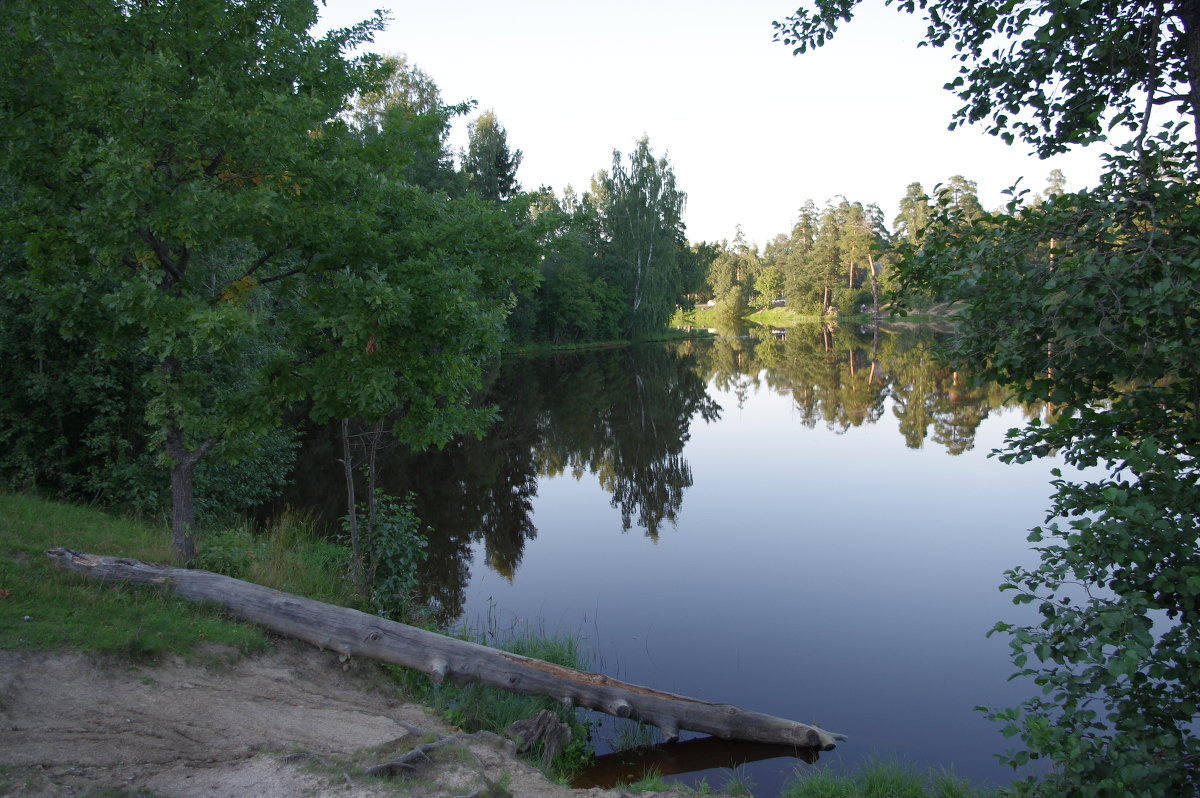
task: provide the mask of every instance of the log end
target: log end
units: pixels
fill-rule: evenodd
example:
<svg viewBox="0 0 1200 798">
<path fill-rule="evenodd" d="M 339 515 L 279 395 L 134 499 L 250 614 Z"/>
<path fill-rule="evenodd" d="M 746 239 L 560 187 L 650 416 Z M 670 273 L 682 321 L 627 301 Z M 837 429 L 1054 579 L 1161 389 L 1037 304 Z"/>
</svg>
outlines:
<svg viewBox="0 0 1200 798">
<path fill-rule="evenodd" d="M 610 703 L 604 710 L 606 713 L 621 718 L 631 718 L 634 713 L 633 707 L 625 699 L 619 698 Z"/>
<path fill-rule="evenodd" d="M 812 748 L 821 751 L 826 751 L 835 750 L 837 742 L 843 742 L 847 739 L 845 735 L 838 733 L 832 733 L 819 728 L 820 727 L 809 726 L 803 735 L 805 740 L 804 747 Z"/>
<path fill-rule="evenodd" d="M 169 581 L 171 572 L 175 570 L 171 566 L 134 559 L 93 555 L 66 547 L 59 546 L 46 550 L 45 554 L 56 567 L 64 570 L 87 574 L 102 581 L 127 581 L 143 584 L 161 584 Z"/>
<path fill-rule="evenodd" d="M 428 665 L 426 671 L 435 685 L 440 685 L 443 681 L 450 671 L 450 666 L 448 661 L 444 658 L 439 657 L 431 660 Z"/>
<path fill-rule="evenodd" d="M 78 565 L 86 567 L 91 567 L 97 564 L 97 561 L 89 554 L 61 546 L 46 550 L 45 554 L 57 565 L 64 568 L 69 568 L 74 565 Z"/>
</svg>

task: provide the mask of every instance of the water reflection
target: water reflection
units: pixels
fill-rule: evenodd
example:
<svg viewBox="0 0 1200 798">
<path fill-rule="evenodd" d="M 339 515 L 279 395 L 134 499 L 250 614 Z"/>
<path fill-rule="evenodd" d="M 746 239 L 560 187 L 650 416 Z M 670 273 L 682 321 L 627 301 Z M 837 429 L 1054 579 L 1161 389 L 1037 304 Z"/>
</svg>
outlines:
<svg viewBox="0 0 1200 798">
<path fill-rule="evenodd" d="M 662 777 L 718 768 L 734 770 L 746 764 L 774 758 L 787 758 L 811 764 L 818 760 L 820 754 L 812 749 L 799 749 L 791 746 L 720 739 L 713 737 L 703 737 L 610 753 L 599 756 L 582 772 L 575 777 L 571 786 L 576 789 L 600 788 L 609 789 L 636 782 L 652 772 Z"/>
<path fill-rule="evenodd" d="M 439 451 L 414 453 L 395 446 L 380 453 L 380 487 L 393 495 L 415 494 L 419 516 L 433 529 L 422 581 L 427 595 L 448 619 L 461 613 L 473 548 L 482 545 L 489 568 L 511 581 L 519 568 L 526 544 L 538 535 L 532 512 L 540 478 L 570 473 L 576 480 L 593 473 L 621 516 L 622 527 L 656 539 L 675 522 L 693 478 L 684 450 L 693 423 L 715 421 L 723 411 L 708 393 L 708 385 L 732 395 L 740 408 L 750 393 L 764 388 L 790 397 L 801 424 L 841 432 L 878 421 L 891 407 L 908 448 L 921 448 L 928 439 L 953 455 L 971 449 L 978 424 L 1005 399 L 998 386 L 971 386 L 966 376 L 938 366 L 930 351 L 936 335 L 918 330 L 817 325 L 782 330 L 759 327 L 728 330 L 719 339 L 507 359 L 492 372 L 479 401 L 498 408 L 499 418 L 483 439 L 462 438 Z M 280 502 L 332 521 L 345 513 L 335 429 L 314 430 L 302 454 L 292 488 Z"/>
<path fill-rule="evenodd" d="M 803 424 L 812 428 L 820 423 L 837 432 L 879 421 L 890 398 L 907 446 L 920 449 L 927 438 L 944 447 L 949 454 L 958 454 L 973 447 L 975 430 L 991 410 L 1005 404 L 1005 391 L 997 385 L 971 386 L 968 376 L 945 368 L 935 362 L 932 348 L 939 336 L 933 330 L 892 326 L 864 327 L 821 324 L 795 327 L 783 331 L 757 327 L 724 330 L 701 359 L 705 372 L 717 387 L 741 397 L 763 384 L 776 392 L 790 394 Z"/>
<path fill-rule="evenodd" d="M 625 531 L 635 527 L 655 540 L 666 525 L 674 522 L 693 477 L 683 452 L 693 420 L 717 420 L 722 410 L 709 396 L 694 353 L 686 347 L 642 346 L 544 357 L 512 358 L 493 371 L 479 402 L 499 408 L 499 417 L 484 439 L 459 438 L 442 450 L 417 453 L 394 447 L 379 455 L 381 489 L 393 495 L 415 494 L 418 515 L 433 529 L 422 581 L 427 595 L 448 619 L 460 614 L 472 546 L 482 543 L 489 567 L 511 580 L 520 563 L 526 542 L 537 536 L 531 512 L 539 477 L 571 473 L 577 478 L 594 473 L 620 513 Z M 301 456 L 295 484 L 281 503 L 306 509 L 325 519 L 342 515 L 345 493 L 338 494 L 336 430 L 315 431 Z"/>
</svg>

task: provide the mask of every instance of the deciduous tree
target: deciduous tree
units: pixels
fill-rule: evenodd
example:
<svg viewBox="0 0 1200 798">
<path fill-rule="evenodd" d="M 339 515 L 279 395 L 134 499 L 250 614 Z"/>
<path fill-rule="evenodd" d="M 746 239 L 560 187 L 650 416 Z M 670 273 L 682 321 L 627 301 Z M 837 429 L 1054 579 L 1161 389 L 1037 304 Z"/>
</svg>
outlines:
<svg viewBox="0 0 1200 798">
<path fill-rule="evenodd" d="M 6 53 L 0 61 L 0 174 L 13 196 L 0 212 L 3 235 L 20 248 L 27 271 L 20 283 L 46 298 L 64 336 L 91 336 L 114 357 L 136 351 L 154 365 L 143 377 L 151 393 L 144 411 L 172 483 L 172 550 L 182 563 L 194 558 L 193 479 L 198 462 L 244 434 L 273 429 L 287 403 L 304 399 L 319 418 L 398 413 L 396 432 L 413 446 L 439 441 L 476 418 L 465 407 L 465 394 L 478 381 L 480 360 L 494 350 L 502 330 L 503 302 L 514 273 L 531 260 L 528 242 L 502 214 L 478 201 L 449 203 L 407 182 L 340 118 L 350 96 L 376 84 L 376 61 L 346 57 L 382 26 L 380 18 L 315 39 L 308 34 L 318 15 L 312 0 L 65 3 L 52 13 L 34 0 L 13 0 L 0 6 Z M 387 118 L 378 127 L 380 142 L 395 133 Z"/>
<path fill-rule="evenodd" d="M 674 173 L 666 157 L 655 158 L 647 138 L 643 136 L 625 160 L 619 151 L 614 151 L 611 171 L 597 176 L 598 190 L 594 195 L 608 242 L 607 251 L 615 284 L 620 287 L 626 299 L 627 314 L 624 326 L 627 333 L 641 333 L 663 327 L 672 314 L 681 292 L 681 281 L 676 256 L 684 235 L 682 214 L 686 195 L 677 189 Z"/>
<path fill-rule="evenodd" d="M 353 95 L 347 116 L 351 125 L 375 152 L 375 157 L 392 168 L 401 167 L 404 179 L 425 188 L 458 196 L 462 190 L 461 176 L 454 170 L 452 155 L 448 145 L 451 123 L 455 117 L 469 112 L 474 102 L 446 104 L 434 80 L 401 53 L 382 58 L 376 77 Z"/>
</svg>

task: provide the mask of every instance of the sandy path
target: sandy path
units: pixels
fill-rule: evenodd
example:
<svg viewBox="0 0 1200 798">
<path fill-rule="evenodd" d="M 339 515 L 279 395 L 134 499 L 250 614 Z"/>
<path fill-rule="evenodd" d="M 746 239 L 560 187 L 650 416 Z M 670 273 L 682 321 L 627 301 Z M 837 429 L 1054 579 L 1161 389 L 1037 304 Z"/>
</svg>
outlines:
<svg viewBox="0 0 1200 798">
<path fill-rule="evenodd" d="M 273 653 L 237 658 L 215 652 L 204 665 L 175 659 L 151 665 L 132 665 L 75 653 L 49 654 L 0 651 L 0 793 L 20 796 L 83 795 L 95 787 L 119 788 L 132 797 L 138 787 L 175 798 L 234 796 L 277 798 L 308 795 L 366 796 L 385 795 L 505 795 L 556 798 L 622 795 L 617 791 L 574 791 L 554 784 L 514 757 L 502 742 L 472 741 L 448 753 L 415 779 L 399 784 L 366 777 L 348 778 L 341 764 L 357 751 L 356 762 L 379 763 L 424 741 L 413 728 L 449 734 L 444 724 L 421 707 L 397 701 L 369 664 L 345 671 L 335 654 L 280 640 Z"/>
</svg>

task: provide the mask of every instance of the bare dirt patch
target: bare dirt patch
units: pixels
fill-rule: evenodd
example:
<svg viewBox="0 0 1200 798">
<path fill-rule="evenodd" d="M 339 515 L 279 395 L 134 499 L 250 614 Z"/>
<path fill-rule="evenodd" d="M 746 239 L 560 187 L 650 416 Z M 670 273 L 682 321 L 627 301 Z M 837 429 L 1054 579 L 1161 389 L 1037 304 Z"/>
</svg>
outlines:
<svg viewBox="0 0 1200 798">
<path fill-rule="evenodd" d="M 438 736 L 455 733 L 423 707 L 400 701 L 370 663 L 345 671 L 337 655 L 281 639 L 272 653 L 245 657 L 217 650 L 197 663 L 174 658 L 147 666 L 75 653 L 0 652 L 0 794 L 19 796 L 82 796 L 105 789 L 104 795 L 221 796 L 288 798 L 295 796 L 532 796 L 536 798 L 578 798 L 623 795 L 617 790 L 572 790 L 552 782 L 513 755 L 511 743 L 492 736 L 465 737 L 432 753 L 428 765 L 395 782 L 360 774 L 362 766 L 386 762 Z"/>
</svg>

